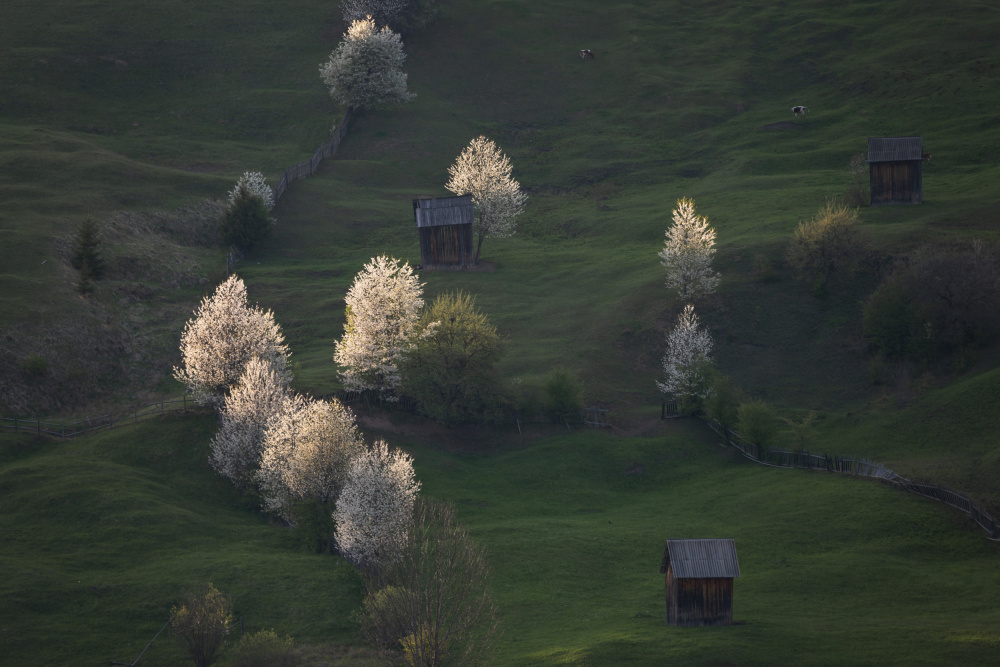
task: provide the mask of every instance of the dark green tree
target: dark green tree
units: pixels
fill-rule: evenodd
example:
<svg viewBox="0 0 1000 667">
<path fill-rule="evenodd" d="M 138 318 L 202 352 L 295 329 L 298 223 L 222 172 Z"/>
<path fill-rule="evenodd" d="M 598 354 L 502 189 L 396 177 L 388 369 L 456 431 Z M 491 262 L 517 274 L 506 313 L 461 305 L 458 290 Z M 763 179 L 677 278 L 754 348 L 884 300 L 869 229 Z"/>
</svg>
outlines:
<svg viewBox="0 0 1000 667">
<path fill-rule="evenodd" d="M 573 372 L 563 367 L 557 367 L 550 373 L 545 382 L 544 387 L 546 410 L 551 419 L 558 422 L 578 421 L 580 411 L 582 407 L 582 386 Z"/>
<path fill-rule="evenodd" d="M 400 365 L 404 393 L 414 398 L 423 412 L 434 419 L 446 423 L 490 420 L 496 417 L 501 391 L 495 366 L 503 350 L 503 342 L 486 315 L 476 309 L 474 298 L 461 292 L 438 296 L 422 314 L 416 330 L 415 345 Z"/>
<path fill-rule="evenodd" d="M 74 242 L 71 258 L 71 265 L 81 273 L 78 289 L 82 292 L 89 291 L 90 281 L 101 279 L 105 273 L 105 264 L 100 249 L 102 243 L 98 226 L 92 217 L 88 214 L 83 220 L 77 232 Z M 84 284 L 88 285 L 87 289 L 80 288 Z"/>
<path fill-rule="evenodd" d="M 260 196 L 253 194 L 245 185 L 240 184 L 235 195 L 220 219 L 219 226 L 220 234 L 224 243 L 236 246 L 242 250 L 248 250 L 267 238 L 271 231 L 274 221 L 271 217 L 265 203 Z"/>
</svg>

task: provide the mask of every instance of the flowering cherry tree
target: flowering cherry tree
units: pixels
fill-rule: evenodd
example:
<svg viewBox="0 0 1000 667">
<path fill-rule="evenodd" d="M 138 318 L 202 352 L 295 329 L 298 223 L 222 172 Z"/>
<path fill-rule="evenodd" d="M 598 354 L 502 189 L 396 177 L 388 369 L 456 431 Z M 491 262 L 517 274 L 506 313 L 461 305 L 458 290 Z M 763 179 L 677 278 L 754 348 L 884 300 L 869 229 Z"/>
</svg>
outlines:
<svg viewBox="0 0 1000 667">
<path fill-rule="evenodd" d="M 664 381 L 656 381 L 660 390 L 682 399 L 694 397 L 704 399 L 709 393 L 707 373 L 710 353 L 713 347 L 713 342 L 710 334 L 699 326 L 699 320 L 692 305 L 688 304 L 684 309 L 678 320 L 677 324 L 667 337 L 667 349 L 663 359 Z"/>
<path fill-rule="evenodd" d="M 511 177 L 512 166 L 509 160 L 494 142 L 482 135 L 471 141 L 448 170 L 451 178 L 444 187 L 458 195 L 472 194 L 478 238 L 475 260 L 478 261 L 482 244 L 486 237 L 511 237 L 516 231 L 516 217 L 521 214 L 527 197 L 520 189 L 519 183 Z"/>
<path fill-rule="evenodd" d="M 666 269 L 666 284 L 668 288 L 677 289 L 680 297 L 687 301 L 714 292 L 719 280 L 719 275 L 713 271 L 711 263 L 715 250 L 716 231 L 710 227 L 705 217 L 696 215 L 694 200 L 681 198 L 673 212 L 673 225 L 666 230 L 666 239 L 664 248 L 659 254 L 661 262 Z"/>
<path fill-rule="evenodd" d="M 255 356 L 266 360 L 285 384 L 293 378 L 287 366 L 289 353 L 279 325 L 275 321 L 271 311 L 264 311 L 257 307 L 248 307 L 245 283 L 234 274 L 216 289 L 212 297 L 205 297 L 192 319 L 187 322 L 182 333 L 180 348 L 183 366 L 174 368 L 174 378 L 185 384 L 199 404 L 219 406 L 223 403 L 226 391 L 238 382 L 248 362 Z"/>
<path fill-rule="evenodd" d="M 260 466 L 257 476 L 266 509 L 292 520 L 290 505 L 297 501 L 316 501 L 327 504 L 335 502 L 345 482 L 350 461 L 363 452 L 364 444 L 352 413 L 337 400 L 328 401 L 310 400 L 274 415 L 266 426 Z"/>
<path fill-rule="evenodd" d="M 259 172 L 251 172 L 247 171 L 241 176 L 236 185 L 228 194 L 228 200 L 230 208 L 234 205 L 239 195 L 241 187 L 250 195 L 259 198 L 269 212 L 275 206 L 273 190 L 266 182 L 266 178 Z"/>
<path fill-rule="evenodd" d="M 396 400 L 393 393 L 400 383 L 398 364 L 409 347 L 423 304 L 421 284 L 409 264 L 398 265 L 400 261 L 379 255 L 370 261 L 356 277 L 346 296 L 347 312 L 344 335 L 335 345 L 334 361 L 342 367 L 340 378 L 349 390 L 377 390 L 384 399 L 391 401 Z"/>
<path fill-rule="evenodd" d="M 382 567 L 396 563 L 405 546 L 409 528 L 412 523 L 413 507 L 420 484 L 415 479 L 411 456 L 399 450 L 390 451 L 385 441 L 379 441 L 351 462 L 344 487 L 337 501 L 333 517 L 336 524 L 336 542 L 342 554 L 359 566 L 369 571 L 379 571 Z"/>
<path fill-rule="evenodd" d="M 383 108 L 411 101 L 414 96 L 406 90 L 407 75 L 401 69 L 405 58 L 401 37 L 386 26 L 379 30 L 370 16 L 352 22 L 342 40 L 331 54 L 328 61 L 320 65 L 320 74 L 332 97 L 339 103 L 349 107 L 366 108 Z"/>
<path fill-rule="evenodd" d="M 290 395 L 287 384 L 287 377 L 277 373 L 268 361 L 259 357 L 253 357 L 247 364 L 239 380 L 226 397 L 220 413 L 221 427 L 211 441 L 210 463 L 215 470 L 241 487 L 253 481 L 259 467 L 266 426 L 269 420 L 284 412 L 300 408 L 304 399 Z"/>
</svg>

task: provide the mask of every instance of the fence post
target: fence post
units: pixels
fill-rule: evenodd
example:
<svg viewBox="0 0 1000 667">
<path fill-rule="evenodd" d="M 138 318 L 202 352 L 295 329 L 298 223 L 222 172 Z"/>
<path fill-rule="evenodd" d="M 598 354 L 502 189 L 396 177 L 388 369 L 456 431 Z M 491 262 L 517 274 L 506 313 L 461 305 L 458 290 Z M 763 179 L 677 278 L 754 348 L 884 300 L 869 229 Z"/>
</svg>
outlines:
<svg viewBox="0 0 1000 667">
<path fill-rule="evenodd" d="M 183 411 L 186 412 L 186 394 L 184 394 L 183 396 L 182 394 L 183 404 Z"/>
<path fill-rule="evenodd" d="M 15 415 L 14 422 L 15 433 L 17 433 L 19 431 L 18 426 L 18 419 Z"/>
<path fill-rule="evenodd" d="M 40 419 L 36 419 L 36 432 L 39 437 L 40 435 Z"/>
</svg>

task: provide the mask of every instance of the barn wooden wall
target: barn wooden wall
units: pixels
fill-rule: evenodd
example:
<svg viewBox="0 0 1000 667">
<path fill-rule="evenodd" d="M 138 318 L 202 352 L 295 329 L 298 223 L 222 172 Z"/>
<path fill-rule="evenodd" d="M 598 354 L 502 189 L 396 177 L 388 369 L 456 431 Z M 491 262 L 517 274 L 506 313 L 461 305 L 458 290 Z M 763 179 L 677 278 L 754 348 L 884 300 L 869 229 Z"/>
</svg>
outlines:
<svg viewBox="0 0 1000 667">
<path fill-rule="evenodd" d="M 922 200 L 922 164 L 920 160 L 905 161 L 877 162 L 870 163 L 870 182 L 871 206 L 876 206 L 898 204 L 920 204 Z"/>
<path fill-rule="evenodd" d="M 425 227 L 419 229 L 422 262 L 424 267 L 429 269 L 442 268 L 461 268 L 473 265 L 473 236 L 471 223 L 462 225 L 448 225 Z"/>
<path fill-rule="evenodd" d="M 666 590 L 667 624 L 679 626 L 727 625 L 733 623 L 733 578 L 703 578 L 679 579 L 673 576 L 669 568 L 666 577 Z"/>
</svg>

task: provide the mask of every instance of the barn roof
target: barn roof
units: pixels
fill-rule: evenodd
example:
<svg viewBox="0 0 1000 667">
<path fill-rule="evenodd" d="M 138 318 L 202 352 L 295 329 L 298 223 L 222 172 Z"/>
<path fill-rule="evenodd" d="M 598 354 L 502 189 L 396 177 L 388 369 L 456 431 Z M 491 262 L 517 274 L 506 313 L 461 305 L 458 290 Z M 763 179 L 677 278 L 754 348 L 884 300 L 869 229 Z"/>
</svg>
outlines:
<svg viewBox="0 0 1000 667">
<path fill-rule="evenodd" d="M 684 539 L 680 540 L 667 540 L 660 571 L 665 574 L 669 563 L 674 576 L 678 578 L 728 578 L 739 577 L 740 573 L 735 546 L 734 539 Z"/>
<path fill-rule="evenodd" d="M 453 197 L 441 198 L 426 198 L 413 200 L 414 212 L 418 228 L 450 225 L 469 224 L 473 222 L 474 211 L 471 194 Z"/>
<path fill-rule="evenodd" d="M 909 137 L 877 137 L 868 139 L 868 162 L 879 162 L 898 161 L 921 160 L 922 156 L 922 138 L 917 136 Z"/>
</svg>

